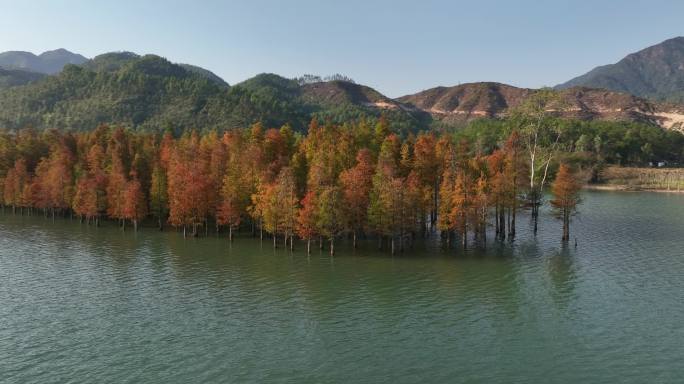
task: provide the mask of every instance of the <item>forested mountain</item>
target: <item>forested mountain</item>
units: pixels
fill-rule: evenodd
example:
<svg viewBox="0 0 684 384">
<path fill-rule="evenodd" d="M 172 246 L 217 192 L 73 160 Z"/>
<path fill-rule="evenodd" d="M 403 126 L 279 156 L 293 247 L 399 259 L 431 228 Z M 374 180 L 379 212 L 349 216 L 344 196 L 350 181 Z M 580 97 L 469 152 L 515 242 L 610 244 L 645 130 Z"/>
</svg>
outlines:
<svg viewBox="0 0 684 384">
<path fill-rule="evenodd" d="M 178 132 L 189 129 L 228 129 L 248 126 L 258 121 L 269 127 L 278 127 L 289 123 L 297 131 L 304 131 L 312 118 L 339 123 L 363 119 L 374 120 L 385 114 L 395 131 L 403 134 L 431 129 L 460 128 L 479 118 L 501 119 L 506 117 L 510 109 L 519 105 L 538 91 L 533 89 L 519 88 L 504 84 L 487 82 L 433 88 L 415 94 L 392 99 L 367 86 L 356 83 L 351 79 L 339 74 L 325 78 L 308 75 L 293 80 L 274 74 L 265 73 L 231 86 L 210 70 L 187 64 L 177 64 L 155 55 L 140 55 L 130 52 L 109 52 L 89 60 L 64 50 L 56 50 L 36 56 L 25 52 L 7 52 L 1 55 L 11 66 L 24 67 L 35 61 L 55 63 L 60 59 L 80 63 L 76 65 L 67 64 L 61 72 L 51 75 L 14 69 L 0 69 L 0 128 L 17 129 L 24 127 L 90 130 L 101 124 L 119 125 L 145 131 L 159 131 L 169 129 Z M 560 117 L 589 121 L 596 120 L 637 122 L 657 125 L 664 128 L 682 130 L 684 125 L 684 107 L 647 100 L 621 92 L 583 87 L 572 87 L 559 90 L 558 105 L 552 106 Z M 680 39 L 672 39 L 661 46 L 677 45 Z"/>
<path fill-rule="evenodd" d="M 137 62 L 140 62 L 141 56 L 132 52 L 123 51 L 121 52 L 111 52 L 99 55 L 81 65 L 85 68 L 97 72 L 115 72 L 121 70 L 123 66 L 130 65 L 135 66 Z M 196 66 L 188 64 L 176 64 L 187 71 L 194 73 L 211 81 L 221 86 L 229 86 L 224 80 L 209 70 Z M 154 73 L 157 75 L 176 75 L 179 73 Z"/>
<path fill-rule="evenodd" d="M 230 85 L 217 75 L 207 69 L 189 64 L 179 64 L 180 66 L 189 71 L 199 75 L 206 78 L 211 81 L 221 86 L 228 87 Z"/>
<path fill-rule="evenodd" d="M 78 130 L 89 129 L 102 123 L 116 123 L 129 126 L 145 128 L 149 127 L 158 128 L 179 126 L 190 127 L 211 122 L 212 117 L 210 112 L 211 99 L 223 91 L 219 86 L 204 78 L 156 56 L 144 56 L 126 63 L 113 71 L 99 70 L 95 71 L 74 65 L 67 65 L 61 73 L 21 87 L 13 87 L 0 92 L 0 126 L 15 128 L 29 126 L 40 128 L 74 129 Z"/>
<path fill-rule="evenodd" d="M 56 49 L 58 50 L 47 51 L 37 55 L 29 52 L 19 51 L 9 51 L 0 53 L 0 67 L 7 69 L 17 69 L 46 74 L 54 74 L 60 72 L 66 64 L 81 64 L 89 60 L 80 54 L 76 54 L 64 49 Z"/>
<path fill-rule="evenodd" d="M 0 68 L 0 89 L 14 86 L 25 85 L 32 82 L 43 78 L 45 75 L 40 73 L 21 70 L 15 69 L 6 69 Z"/>
<path fill-rule="evenodd" d="M 386 109 L 399 132 L 426 127 L 426 123 L 415 118 L 420 113 L 411 113 L 399 108 L 399 104 L 367 87 L 344 81 L 335 81 L 300 85 L 297 81 L 270 74 L 262 74 L 231 87 L 216 75 L 199 67 L 175 64 L 155 55 L 139 56 L 128 51 L 100 55 L 79 66 L 67 65 L 61 73 L 22 87 L 0 90 L 0 127 L 14 129 L 25 127 L 88 130 L 102 123 L 117 124 L 143 130 L 231 128 L 245 127 L 259 120 L 269 126 L 291 125 L 298 130 L 303 130 L 313 116 L 339 121 L 363 117 L 377 117 Z"/>
<path fill-rule="evenodd" d="M 634 53 L 630 54 L 615 64 L 600 66 L 583 75 L 577 77 L 557 86 L 558 90 L 578 86 L 583 86 L 595 88 L 602 88 L 629 93 L 638 96 L 661 101 L 684 102 L 684 37 L 676 37 Z"/>
</svg>

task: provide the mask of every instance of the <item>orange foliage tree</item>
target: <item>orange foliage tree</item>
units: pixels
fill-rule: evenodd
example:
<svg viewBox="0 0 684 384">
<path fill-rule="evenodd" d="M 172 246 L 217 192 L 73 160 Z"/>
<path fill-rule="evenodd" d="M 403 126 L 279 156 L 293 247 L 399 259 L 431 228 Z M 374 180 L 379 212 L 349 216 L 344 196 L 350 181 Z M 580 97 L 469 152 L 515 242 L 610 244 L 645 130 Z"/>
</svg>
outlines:
<svg viewBox="0 0 684 384">
<path fill-rule="evenodd" d="M 572 215 L 576 210 L 577 206 L 580 202 L 579 192 L 581 188 L 581 185 L 577 178 L 566 164 L 561 164 L 557 173 L 555 180 L 552 185 L 553 198 L 550 203 L 554 208 L 558 216 L 562 221 L 563 225 L 562 234 L 562 241 L 565 242 L 569 241 L 569 233 L 570 219 Z"/>
</svg>

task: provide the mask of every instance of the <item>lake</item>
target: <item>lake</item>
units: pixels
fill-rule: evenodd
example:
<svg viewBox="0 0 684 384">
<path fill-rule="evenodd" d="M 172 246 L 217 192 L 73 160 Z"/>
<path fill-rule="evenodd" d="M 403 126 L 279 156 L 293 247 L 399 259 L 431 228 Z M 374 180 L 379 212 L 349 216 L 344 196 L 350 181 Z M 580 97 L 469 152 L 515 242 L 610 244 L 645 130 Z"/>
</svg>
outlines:
<svg viewBox="0 0 684 384">
<path fill-rule="evenodd" d="M 560 223 L 544 210 L 537 238 L 531 235 L 527 217 L 519 217 L 519 235 L 514 245 L 491 242 L 486 250 L 444 250 L 436 239 L 418 244 L 414 250 L 393 256 L 376 250 L 372 240 L 355 253 L 342 243 L 334 258 L 317 250 L 309 258 L 301 242 L 293 254 L 242 234 L 231 246 L 226 238 L 183 239 L 179 233 L 143 228 L 139 233 L 123 232 L 111 225 L 98 228 L 67 220 L 0 214 L 0 383 L 224 383 L 581 383 L 680 383 L 684 367 L 684 195 L 648 193 L 586 192 L 580 215 L 574 219 L 570 238 L 578 237 L 578 246 L 560 247 Z"/>
</svg>

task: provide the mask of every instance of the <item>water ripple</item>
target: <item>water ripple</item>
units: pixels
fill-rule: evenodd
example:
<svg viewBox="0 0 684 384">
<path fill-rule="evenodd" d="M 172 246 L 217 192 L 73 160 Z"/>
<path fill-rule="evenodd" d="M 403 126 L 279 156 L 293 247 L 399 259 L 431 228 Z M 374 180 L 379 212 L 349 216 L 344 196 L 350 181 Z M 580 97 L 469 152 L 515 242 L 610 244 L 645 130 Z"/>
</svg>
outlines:
<svg viewBox="0 0 684 384">
<path fill-rule="evenodd" d="M 260 382 L 325 383 L 502 382 L 676 382 L 684 371 L 679 359 L 684 353 L 684 305 L 681 299 L 684 270 L 684 195 L 586 193 L 581 215 L 575 218 L 571 236 L 578 238 L 578 246 L 559 246 L 560 224 L 544 211 L 539 233 L 535 238 L 525 217 L 520 217 L 516 244 L 490 244 L 487 250 L 445 250 L 435 237 L 409 252 L 392 257 L 365 243 L 362 251 L 352 252 L 344 242 L 335 258 L 323 252 L 307 256 L 300 244 L 294 253 L 243 236 L 231 245 L 225 238 L 186 239 L 174 232 L 161 233 L 147 228 L 137 235 L 111 227 L 93 228 L 74 221 L 0 215 L 0 363 L 0 382 L 16 383 L 51 382 L 89 383 L 94 382 Z"/>
</svg>

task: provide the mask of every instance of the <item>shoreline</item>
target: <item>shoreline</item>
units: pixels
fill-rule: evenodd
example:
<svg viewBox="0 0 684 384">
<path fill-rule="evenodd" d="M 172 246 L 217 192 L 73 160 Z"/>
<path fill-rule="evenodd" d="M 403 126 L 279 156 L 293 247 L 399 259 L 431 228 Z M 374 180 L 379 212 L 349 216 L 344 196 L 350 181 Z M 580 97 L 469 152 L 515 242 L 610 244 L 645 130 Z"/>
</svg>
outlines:
<svg viewBox="0 0 684 384">
<path fill-rule="evenodd" d="M 641 186 L 633 186 L 621 184 L 585 184 L 583 187 L 584 190 L 603 191 L 631 192 L 644 192 L 667 193 L 673 193 L 677 194 L 684 193 L 684 189 L 675 190 L 671 190 L 659 188 L 649 188 Z"/>
</svg>

